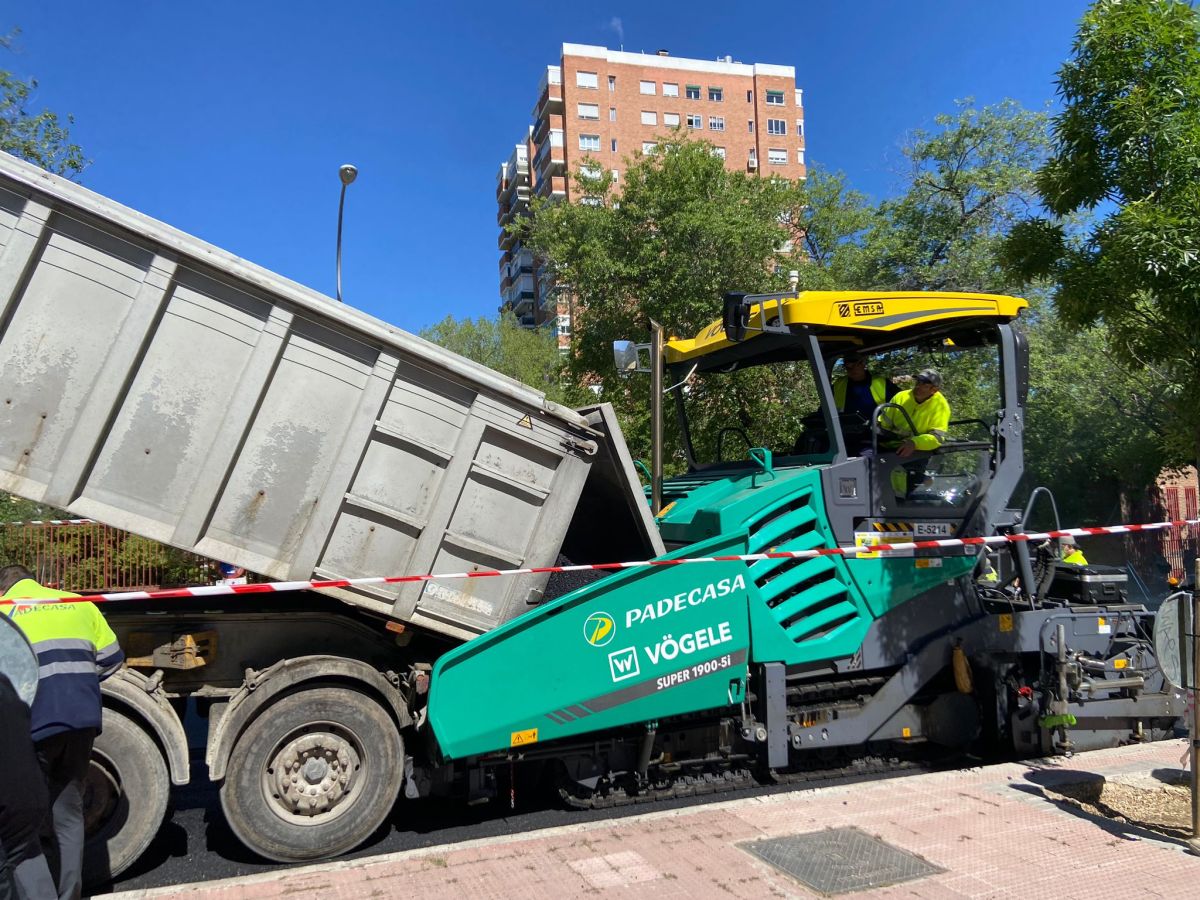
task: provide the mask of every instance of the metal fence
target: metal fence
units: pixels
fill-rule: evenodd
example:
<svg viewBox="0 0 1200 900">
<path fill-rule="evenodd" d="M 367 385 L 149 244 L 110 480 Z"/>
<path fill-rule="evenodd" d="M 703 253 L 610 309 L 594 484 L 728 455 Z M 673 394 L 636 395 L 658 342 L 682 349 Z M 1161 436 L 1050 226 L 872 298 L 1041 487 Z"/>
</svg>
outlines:
<svg viewBox="0 0 1200 900">
<path fill-rule="evenodd" d="M 1197 549 L 1197 536 L 1195 527 L 1184 530 L 1176 530 L 1165 533 L 1162 542 L 1162 551 L 1171 569 L 1171 577 L 1182 578 L 1189 563 L 1194 565 Z M 1198 506 L 1197 486 L 1183 484 L 1181 485 L 1167 485 L 1162 488 L 1164 505 L 1168 519 L 1174 521 L 1197 518 Z"/>
<path fill-rule="evenodd" d="M 216 562 L 97 522 L 75 523 L 30 522 L 0 525 L 0 565 L 20 564 L 29 568 L 43 585 L 80 593 L 134 590 L 151 590 L 159 588 L 213 583 L 219 576 Z"/>
</svg>

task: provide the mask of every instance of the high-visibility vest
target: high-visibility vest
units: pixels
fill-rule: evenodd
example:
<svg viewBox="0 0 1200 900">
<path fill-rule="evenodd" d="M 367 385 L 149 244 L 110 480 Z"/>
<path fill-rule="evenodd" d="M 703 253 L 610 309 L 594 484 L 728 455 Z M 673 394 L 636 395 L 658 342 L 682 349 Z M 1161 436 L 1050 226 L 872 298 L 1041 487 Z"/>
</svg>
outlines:
<svg viewBox="0 0 1200 900">
<path fill-rule="evenodd" d="M 905 438 L 911 438 L 916 450 L 931 451 L 938 449 L 947 437 L 950 418 L 950 405 L 940 390 L 922 403 L 918 403 L 911 389 L 899 392 L 893 397 L 891 402 L 905 410 L 915 429 L 915 434 L 910 433 L 908 422 L 897 410 L 889 407 L 880 414 L 880 422 L 883 427 Z"/>
<path fill-rule="evenodd" d="M 27 636 L 37 656 L 39 667 L 38 689 L 31 711 L 31 734 L 35 741 L 68 731 L 92 728 L 99 730 L 101 725 L 101 699 L 99 682 L 120 668 L 124 658 L 115 635 L 95 605 L 89 602 L 21 604 L 20 599 L 74 598 L 80 595 L 46 588 L 30 578 L 16 583 L 0 600 L 0 614 L 8 615 Z"/>
<path fill-rule="evenodd" d="M 1079 549 L 1075 548 L 1072 552 L 1060 560 L 1063 563 L 1072 565 L 1083 566 L 1088 565 L 1087 560 Z"/>
<path fill-rule="evenodd" d="M 881 376 L 872 376 L 870 380 L 870 392 L 877 405 L 883 402 L 886 398 L 888 384 L 886 379 Z M 836 406 L 839 411 L 844 411 L 848 390 L 848 378 L 840 377 L 833 383 L 833 392 Z"/>
</svg>

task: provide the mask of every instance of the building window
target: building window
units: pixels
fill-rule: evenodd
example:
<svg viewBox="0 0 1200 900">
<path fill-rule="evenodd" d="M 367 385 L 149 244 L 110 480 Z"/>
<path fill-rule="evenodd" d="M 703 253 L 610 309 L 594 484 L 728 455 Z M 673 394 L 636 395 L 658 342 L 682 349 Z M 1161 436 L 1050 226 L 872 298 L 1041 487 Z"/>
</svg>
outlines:
<svg viewBox="0 0 1200 900">
<path fill-rule="evenodd" d="M 584 119 L 599 120 L 599 108 L 597 104 L 577 103 L 577 110 L 579 118 Z"/>
<path fill-rule="evenodd" d="M 579 134 L 579 149 L 582 151 L 594 151 L 598 152 L 600 149 L 600 139 L 599 135 L 593 134 Z"/>
<path fill-rule="evenodd" d="M 639 82 L 639 89 L 641 94 L 646 95 L 656 95 L 656 82 L 643 80 Z"/>
<path fill-rule="evenodd" d="M 594 164 L 584 164 L 579 167 L 579 172 L 582 177 L 589 180 L 596 180 L 600 178 L 602 173 L 601 166 Z"/>
<path fill-rule="evenodd" d="M 787 165 L 788 161 L 788 153 L 786 149 L 768 149 L 768 162 L 772 165 Z"/>
<path fill-rule="evenodd" d="M 616 184 L 619 180 L 619 176 L 620 174 L 618 169 L 611 170 L 612 182 Z"/>
<path fill-rule="evenodd" d="M 754 120 L 750 119 L 752 120 L 748 120 L 748 132 L 753 134 L 754 130 Z"/>
<path fill-rule="evenodd" d="M 656 142 L 642 142 L 642 152 L 646 155 L 651 155 L 655 153 L 657 145 Z"/>
<path fill-rule="evenodd" d="M 693 114 L 688 114 L 686 124 L 689 129 L 703 129 L 703 118 L 701 115 Z"/>
<path fill-rule="evenodd" d="M 653 111 L 644 111 L 641 112 L 641 124 L 645 125 L 654 126 L 658 124 L 657 112 Z"/>
<path fill-rule="evenodd" d="M 591 89 L 598 89 L 598 82 L 597 73 L 593 72 L 588 72 L 578 71 L 576 74 L 576 81 L 577 87 Z"/>
<path fill-rule="evenodd" d="M 804 137 L 804 126 L 803 119 L 796 119 L 796 135 L 799 137 Z"/>
<path fill-rule="evenodd" d="M 726 159 L 726 148 L 722 147 L 712 147 L 712 154 L 717 157 L 723 160 Z"/>
<path fill-rule="evenodd" d="M 701 96 L 701 89 L 699 85 L 686 85 L 686 99 L 693 100 L 699 100 Z"/>
<path fill-rule="evenodd" d="M 678 127 L 680 123 L 680 116 L 678 113 L 666 112 L 663 115 L 663 125 L 669 127 Z"/>
<path fill-rule="evenodd" d="M 723 89 L 719 87 L 710 87 L 708 89 L 708 98 L 710 102 L 723 102 Z"/>
<path fill-rule="evenodd" d="M 616 76 L 612 75 L 609 75 L 607 81 L 608 79 L 608 88 L 610 92 L 615 92 L 616 84 Z"/>
<path fill-rule="evenodd" d="M 748 103 L 753 103 L 753 90 L 747 90 L 746 95 L 746 99 Z"/>
<path fill-rule="evenodd" d="M 601 198 L 592 196 L 585 196 L 580 198 L 578 202 L 581 204 L 595 207 L 599 207 L 603 205 L 603 201 Z"/>
<path fill-rule="evenodd" d="M 805 152 L 802 148 L 797 151 L 797 162 L 800 166 L 805 164 Z"/>
<path fill-rule="evenodd" d="M 614 123 L 617 119 L 617 111 L 615 107 L 609 107 L 609 121 Z"/>
<path fill-rule="evenodd" d="M 618 143 L 616 138 L 612 138 L 610 144 L 611 142 L 611 149 L 610 147 L 612 153 L 616 153 L 617 149 Z"/>
<path fill-rule="evenodd" d="M 766 104 L 769 105 L 783 106 L 785 103 L 785 96 L 783 90 L 766 90 Z"/>
<path fill-rule="evenodd" d="M 797 108 L 803 108 L 803 89 L 795 89 L 795 104 Z"/>
<path fill-rule="evenodd" d="M 558 334 L 564 336 L 569 336 L 571 333 L 571 319 L 570 315 L 565 315 L 559 314 L 556 320 L 556 329 Z"/>
<path fill-rule="evenodd" d="M 665 97 L 672 97 L 679 98 L 679 85 L 676 83 L 663 83 L 662 88 L 662 95 Z"/>
<path fill-rule="evenodd" d="M 708 121 L 710 130 L 723 132 L 725 129 L 725 121 L 724 117 L 710 116 Z"/>
<path fill-rule="evenodd" d="M 770 135 L 786 135 L 786 121 L 777 119 L 767 119 L 767 133 Z"/>
</svg>

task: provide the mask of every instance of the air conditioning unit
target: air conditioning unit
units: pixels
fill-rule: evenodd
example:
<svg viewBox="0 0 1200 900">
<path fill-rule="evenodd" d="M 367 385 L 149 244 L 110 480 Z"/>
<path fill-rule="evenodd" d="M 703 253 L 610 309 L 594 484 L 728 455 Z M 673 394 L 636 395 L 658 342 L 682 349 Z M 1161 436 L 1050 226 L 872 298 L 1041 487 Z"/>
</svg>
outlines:
<svg viewBox="0 0 1200 900">
<path fill-rule="evenodd" d="M 748 169 L 753 170 L 758 169 L 758 163 L 756 157 L 750 156 L 748 160 Z"/>
</svg>

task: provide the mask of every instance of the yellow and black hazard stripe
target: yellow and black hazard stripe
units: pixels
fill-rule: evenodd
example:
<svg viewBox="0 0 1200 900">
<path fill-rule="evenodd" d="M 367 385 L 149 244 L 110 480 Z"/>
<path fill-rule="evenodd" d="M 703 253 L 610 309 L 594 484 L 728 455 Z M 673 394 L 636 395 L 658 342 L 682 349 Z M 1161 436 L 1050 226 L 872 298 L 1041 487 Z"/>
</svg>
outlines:
<svg viewBox="0 0 1200 900">
<path fill-rule="evenodd" d="M 871 530 L 878 532 L 912 532 L 914 527 L 912 522 L 896 522 L 870 522 Z"/>
</svg>

